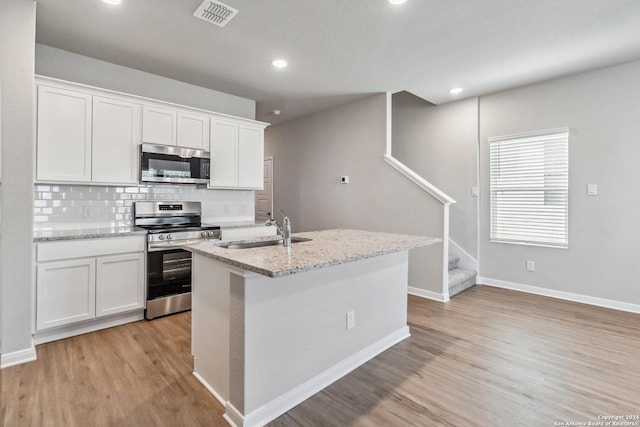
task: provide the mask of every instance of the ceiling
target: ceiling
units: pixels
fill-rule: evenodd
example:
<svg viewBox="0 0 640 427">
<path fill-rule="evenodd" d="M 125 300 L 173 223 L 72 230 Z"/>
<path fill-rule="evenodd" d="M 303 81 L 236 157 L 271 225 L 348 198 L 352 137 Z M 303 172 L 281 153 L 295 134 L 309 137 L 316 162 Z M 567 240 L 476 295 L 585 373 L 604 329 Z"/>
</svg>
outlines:
<svg viewBox="0 0 640 427">
<path fill-rule="evenodd" d="M 406 90 L 436 104 L 498 91 L 574 73 L 640 58 L 640 0 L 410 0 L 397 7 L 384 0 L 222 0 L 240 12 L 223 29 L 192 16 L 203 0 L 127 0 L 119 7 L 110 6 L 98 0 L 38 0 L 36 34 L 37 42 L 113 63 L 247 98 L 257 100 L 257 119 L 276 123 L 315 112 L 371 93 Z M 273 69 L 271 60 L 278 57 L 286 58 L 290 65 L 284 69 Z M 459 86 L 465 89 L 460 95 L 451 95 L 447 90 Z M 275 108 L 283 112 L 278 117 L 272 113 Z"/>
</svg>

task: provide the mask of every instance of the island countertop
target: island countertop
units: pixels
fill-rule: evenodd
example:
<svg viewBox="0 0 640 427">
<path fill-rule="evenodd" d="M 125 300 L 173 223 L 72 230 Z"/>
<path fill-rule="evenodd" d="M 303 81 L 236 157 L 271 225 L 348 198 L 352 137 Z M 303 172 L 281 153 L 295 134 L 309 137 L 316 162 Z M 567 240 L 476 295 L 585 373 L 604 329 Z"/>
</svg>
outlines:
<svg viewBox="0 0 640 427">
<path fill-rule="evenodd" d="M 242 249 L 228 249 L 220 246 L 220 242 L 206 241 L 184 246 L 186 250 L 216 259 L 241 269 L 275 278 L 387 254 L 439 243 L 442 239 L 433 237 L 396 234 L 347 229 L 323 230 L 322 231 L 295 233 L 294 237 L 310 238 L 310 241 L 294 243 L 288 248 L 279 245 Z M 250 241 L 275 240 L 281 236 L 266 237 Z"/>
</svg>

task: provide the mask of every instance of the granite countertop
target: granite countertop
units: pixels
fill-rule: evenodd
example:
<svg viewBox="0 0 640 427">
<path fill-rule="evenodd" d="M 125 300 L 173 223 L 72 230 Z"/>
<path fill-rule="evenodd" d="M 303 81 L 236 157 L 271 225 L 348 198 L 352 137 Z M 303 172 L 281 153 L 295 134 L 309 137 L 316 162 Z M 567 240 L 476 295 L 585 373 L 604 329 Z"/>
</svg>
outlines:
<svg viewBox="0 0 640 427">
<path fill-rule="evenodd" d="M 92 227 L 61 230 L 47 230 L 35 231 L 33 239 L 34 242 L 41 242 L 66 240 L 83 239 L 98 238 L 113 237 L 131 235 L 142 235 L 147 234 L 147 230 L 138 227 L 124 226 L 122 227 Z"/>
<path fill-rule="evenodd" d="M 205 241 L 185 246 L 187 250 L 213 258 L 239 268 L 275 278 L 391 253 L 439 243 L 443 239 L 431 237 L 395 234 L 344 229 L 311 232 L 295 233 L 294 237 L 309 238 L 313 240 L 295 243 L 289 248 L 278 245 L 244 249 L 227 249 L 219 246 L 221 242 Z M 244 241 L 278 240 L 279 235 Z"/>
</svg>

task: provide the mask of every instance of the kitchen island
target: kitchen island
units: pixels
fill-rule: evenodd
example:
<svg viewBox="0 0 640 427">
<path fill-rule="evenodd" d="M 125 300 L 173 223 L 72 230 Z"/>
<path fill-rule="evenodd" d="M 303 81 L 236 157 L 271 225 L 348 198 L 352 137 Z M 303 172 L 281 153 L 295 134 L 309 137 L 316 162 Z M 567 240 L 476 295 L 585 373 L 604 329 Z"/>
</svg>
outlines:
<svg viewBox="0 0 640 427">
<path fill-rule="evenodd" d="M 208 241 L 186 246 L 193 253 L 192 288 L 192 352 L 194 356 L 194 374 L 225 407 L 225 417 L 230 424 L 238 426 L 255 426 L 267 423 L 393 345 L 408 337 L 407 302 L 408 250 L 441 242 L 435 238 L 350 230 L 328 230 L 294 234 L 301 241 L 288 248 L 278 245 L 236 249 Z"/>
</svg>

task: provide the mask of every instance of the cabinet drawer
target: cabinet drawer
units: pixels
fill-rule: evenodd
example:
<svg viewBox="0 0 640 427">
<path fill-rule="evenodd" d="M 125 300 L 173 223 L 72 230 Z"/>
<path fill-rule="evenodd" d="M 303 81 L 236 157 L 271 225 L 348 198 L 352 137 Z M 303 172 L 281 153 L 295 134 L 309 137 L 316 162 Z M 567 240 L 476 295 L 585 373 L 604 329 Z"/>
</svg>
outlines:
<svg viewBox="0 0 640 427">
<path fill-rule="evenodd" d="M 145 235 L 137 235 L 135 236 L 111 237 L 92 239 L 84 239 L 64 241 L 39 243 L 37 245 L 37 260 L 38 262 L 79 258 L 92 257 L 104 255 L 118 254 L 136 252 L 143 252 L 145 249 Z"/>
</svg>

